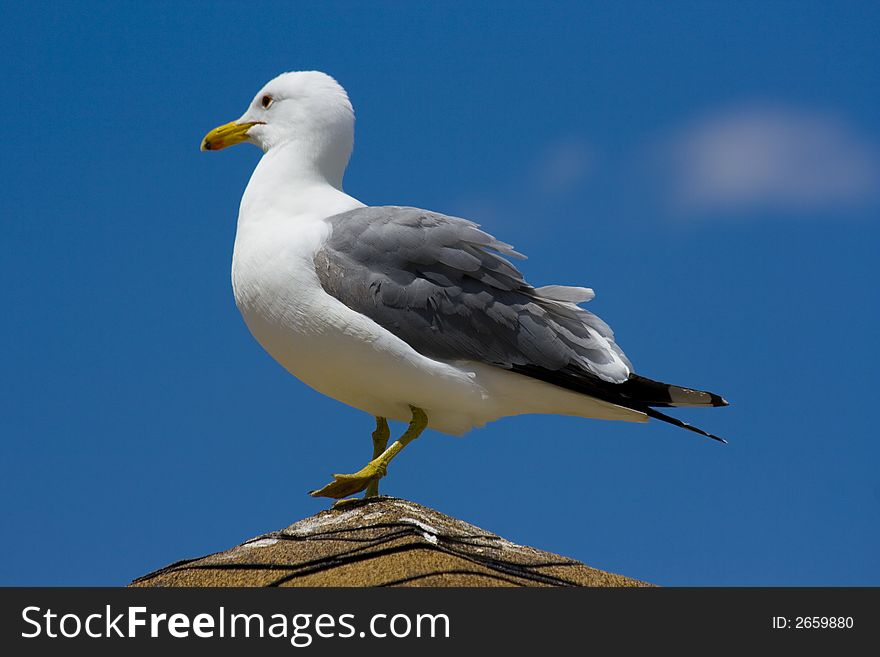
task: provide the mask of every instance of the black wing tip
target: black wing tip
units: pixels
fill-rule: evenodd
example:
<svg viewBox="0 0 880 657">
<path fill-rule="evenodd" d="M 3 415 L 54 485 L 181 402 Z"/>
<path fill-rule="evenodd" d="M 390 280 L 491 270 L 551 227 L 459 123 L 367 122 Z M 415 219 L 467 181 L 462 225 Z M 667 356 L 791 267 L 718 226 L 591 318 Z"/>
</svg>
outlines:
<svg viewBox="0 0 880 657">
<path fill-rule="evenodd" d="M 708 391 L 661 382 L 632 372 L 626 381 L 613 387 L 624 395 L 641 404 L 653 407 L 715 407 L 728 406 L 729 402 L 720 395 Z"/>
<path fill-rule="evenodd" d="M 727 440 L 721 437 L 706 431 L 677 418 L 665 414 L 653 408 L 648 407 L 643 410 L 648 416 L 690 431 L 724 444 L 729 444 Z"/>
<path fill-rule="evenodd" d="M 728 401 L 721 396 L 714 393 L 709 392 L 710 397 L 711 401 L 711 405 L 715 407 L 722 407 L 730 405 Z"/>
<path fill-rule="evenodd" d="M 687 428 L 703 436 L 711 439 L 718 442 L 726 445 L 730 443 L 722 437 L 716 435 L 705 431 L 693 426 L 683 422 Z"/>
</svg>

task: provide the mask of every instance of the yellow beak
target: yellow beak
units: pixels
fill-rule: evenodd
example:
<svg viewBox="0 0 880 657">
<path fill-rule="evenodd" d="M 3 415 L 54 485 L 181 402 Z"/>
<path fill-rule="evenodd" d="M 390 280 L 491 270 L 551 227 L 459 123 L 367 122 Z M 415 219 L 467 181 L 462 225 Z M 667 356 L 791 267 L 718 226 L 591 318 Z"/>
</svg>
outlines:
<svg viewBox="0 0 880 657">
<path fill-rule="evenodd" d="M 201 144 L 200 150 L 204 151 L 215 150 L 219 150 L 246 141 L 248 132 L 252 126 L 263 123 L 259 122 L 238 123 L 234 121 L 211 130 L 204 138 Z"/>
</svg>

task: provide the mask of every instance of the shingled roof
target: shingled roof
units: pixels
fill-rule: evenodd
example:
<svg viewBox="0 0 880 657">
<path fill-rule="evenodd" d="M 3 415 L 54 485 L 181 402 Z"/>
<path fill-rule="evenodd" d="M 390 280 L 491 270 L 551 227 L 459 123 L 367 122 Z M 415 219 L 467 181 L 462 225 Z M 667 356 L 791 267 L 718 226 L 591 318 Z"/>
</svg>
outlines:
<svg viewBox="0 0 880 657">
<path fill-rule="evenodd" d="M 181 561 L 139 578 L 131 584 L 138 587 L 165 586 L 455 586 L 480 587 L 507 586 L 648 586 L 643 582 L 591 568 L 580 562 L 551 553 L 515 544 L 482 529 L 409 501 L 386 496 L 353 502 L 341 508 L 324 511 L 281 530 L 251 539 L 228 550 L 200 558 Z"/>
</svg>

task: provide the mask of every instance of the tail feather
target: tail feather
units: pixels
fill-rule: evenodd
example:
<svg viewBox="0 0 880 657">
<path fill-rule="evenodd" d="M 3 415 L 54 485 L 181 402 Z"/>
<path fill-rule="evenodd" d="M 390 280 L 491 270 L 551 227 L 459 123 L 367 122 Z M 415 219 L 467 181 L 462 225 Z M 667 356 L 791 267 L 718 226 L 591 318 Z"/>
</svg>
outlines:
<svg viewBox="0 0 880 657">
<path fill-rule="evenodd" d="M 726 440 L 689 423 L 656 410 L 657 407 L 716 407 L 730 405 L 722 396 L 710 392 L 692 389 L 656 381 L 633 373 L 627 381 L 617 386 L 621 394 L 639 405 L 640 409 L 650 417 L 727 444 Z"/>
<path fill-rule="evenodd" d="M 676 418 L 656 410 L 657 407 L 711 407 L 728 406 L 728 402 L 719 395 L 710 392 L 677 386 L 657 381 L 632 373 L 627 380 L 621 383 L 609 383 L 573 367 L 569 367 L 558 370 L 550 370 L 531 365 L 514 365 L 511 369 L 516 372 L 621 406 L 644 413 L 650 417 L 696 433 L 723 443 L 728 443 L 724 439 Z"/>
</svg>

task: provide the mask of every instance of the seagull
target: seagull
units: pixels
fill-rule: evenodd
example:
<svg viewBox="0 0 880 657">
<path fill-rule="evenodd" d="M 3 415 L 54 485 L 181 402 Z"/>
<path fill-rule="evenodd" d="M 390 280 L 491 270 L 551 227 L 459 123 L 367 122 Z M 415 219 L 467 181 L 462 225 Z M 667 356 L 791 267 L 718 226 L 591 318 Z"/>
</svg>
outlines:
<svg viewBox="0 0 880 657">
<path fill-rule="evenodd" d="M 342 182 L 354 142 L 354 112 L 346 91 L 329 74 L 313 71 L 283 73 L 260 89 L 241 118 L 209 131 L 200 145 L 207 152 L 249 141 L 264 151 L 241 198 L 232 263 L 232 283 L 236 305 L 254 338 L 285 369 L 318 392 L 376 417 L 372 459 L 355 474 L 333 474 L 333 480 L 310 495 L 341 499 L 365 490 L 365 497 L 378 496 L 378 485 L 392 459 L 427 428 L 457 436 L 502 417 L 526 414 L 552 414 L 634 422 L 657 419 L 719 441 L 724 439 L 656 410 L 663 407 L 728 405 L 718 394 L 658 382 L 636 374 L 606 322 L 580 306 L 595 296 L 590 288 L 555 285 L 532 287 L 511 261 L 526 257 L 468 220 L 413 207 L 368 206 L 344 192 Z M 389 419 L 409 423 L 404 433 L 389 447 Z"/>
</svg>

